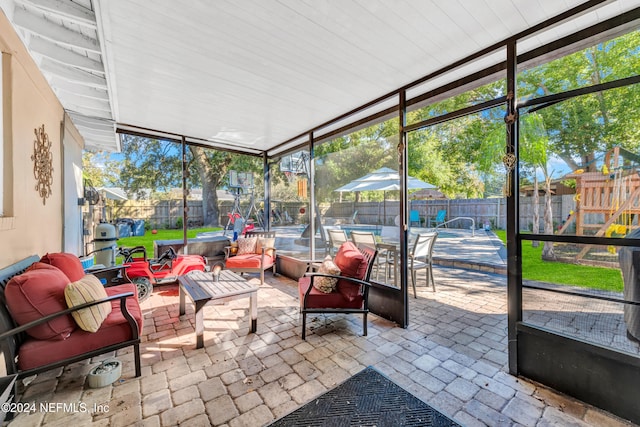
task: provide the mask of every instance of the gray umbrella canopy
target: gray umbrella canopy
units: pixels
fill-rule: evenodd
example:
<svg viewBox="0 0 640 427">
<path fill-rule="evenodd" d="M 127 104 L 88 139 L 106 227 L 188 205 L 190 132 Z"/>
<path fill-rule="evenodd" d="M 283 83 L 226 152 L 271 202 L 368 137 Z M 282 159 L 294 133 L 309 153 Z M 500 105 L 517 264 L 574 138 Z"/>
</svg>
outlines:
<svg viewBox="0 0 640 427">
<path fill-rule="evenodd" d="M 422 189 L 412 193 L 411 196 L 412 199 L 447 199 L 447 196 L 442 192 L 435 189 Z"/>
<path fill-rule="evenodd" d="M 333 191 L 342 192 L 371 191 L 388 191 L 400 189 L 399 173 L 389 168 L 383 167 L 362 177 L 356 179 Z M 425 182 L 413 177 L 408 177 L 408 189 L 436 189 L 434 185 Z"/>
<path fill-rule="evenodd" d="M 333 191 L 343 192 L 378 191 L 383 191 L 384 195 L 383 212 L 383 218 L 386 218 L 386 191 L 400 190 L 400 181 L 398 172 L 389 168 L 383 167 L 364 176 L 354 180 L 347 184 Z M 407 183 L 408 189 L 434 189 L 437 187 L 419 179 L 409 176 Z"/>
</svg>

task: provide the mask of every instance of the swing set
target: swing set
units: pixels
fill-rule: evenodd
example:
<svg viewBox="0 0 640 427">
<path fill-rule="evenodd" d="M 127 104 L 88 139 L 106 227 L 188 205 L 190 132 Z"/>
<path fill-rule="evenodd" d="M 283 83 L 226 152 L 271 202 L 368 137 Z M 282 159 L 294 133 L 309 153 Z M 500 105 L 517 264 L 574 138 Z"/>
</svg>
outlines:
<svg viewBox="0 0 640 427">
<path fill-rule="evenodd" d="M 253 213 L 260 227 L 263 227 L 263 217 L 259 213 L 255 203 L 253 175 L 251 172 L 247 173 L 239 172 L 233 170 L 229 172 L 229 187 L 234 195 L 234 202 L 232 211 L 227 213 L 228 221 L 225 227 L 223 235 L 226 236 L 228 231 L 231 230 L 238 235 L 243 234 L 247 231 L 254 229 L 255 225 L 249 221 Z M 249 206 L 244 216 L 242 213 L 240 204 L 242 195 L 248 192 L 250 199 Z"/>
<path fill-rule="evenodd" d="M 600 170 L 577 170 L 566 176 L 576 180 L 575 209 L 571 213 L 557 234 L 562 234 L 574 223 L 576 235 L 592 235 L 598 237 L 623 237 L 633 229 L 639 227 L 638 218 L 640 211 L 640 175 L 637 167 L 640 163 L 640 156 L 620 147 L 614 147 L 605 154 L 603 164 Z M 591 245 L 586 245 L 575 258 L 580 261 L 588 252 Z M 609 251 L 615 252 L 615 248 L 611 247 Z"/>
</svg>

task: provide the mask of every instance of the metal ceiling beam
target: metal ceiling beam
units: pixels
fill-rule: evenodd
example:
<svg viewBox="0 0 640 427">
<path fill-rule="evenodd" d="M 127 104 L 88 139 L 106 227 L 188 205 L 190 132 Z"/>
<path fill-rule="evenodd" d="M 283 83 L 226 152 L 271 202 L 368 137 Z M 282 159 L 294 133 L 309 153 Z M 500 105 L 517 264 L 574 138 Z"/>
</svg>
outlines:
<svg viewBox="0 0 640 427">
<path fill-rule="evenodd" d="M 105 119 L 101 119 L 83 116 L 77 115 L 72 112 L 69 114 L 72 120 L 76 125 L 81 127 L 98 131 L 106 131 L 115 132 L 115 129 L 113 120 Z"/>
<path fill-rule="evenodd" d="M 95 38 L 91 38 L 78 32 L 69 29 L 32 13 L 18 6 L 15 10 L 13 21 L 16 26 L 30 32 L 63 45 L 78 48 L 98 54 L 102 54 L 99 43 Z"/>
<path fill-rule="evenodd" d="M 242 148 L 236 146 L 232 146 L 198 138 L 178 135 L 174 133 L 161 131 L 130 125 L 118 123 L 115 130 L 117 134 L 124 134 L 154 139 L 172 141 L 177 143 L 181 143 L 184 137 L 185 142 L 189 145 L 197 146 L 205 148 L 213 148 L 233 153 L 246 155 L 259 156 L 263 156 L 264 152 L 256 149 Z"/>
<path fill-rule="evenodd" d="M 96 109 L 106 111 L 111 111 L 110 105 L 108 100 L 103 100 L 92 98 L 85 97 L 81 95 L 79 95 L 72 91 L 57 89 L 56 92 L 58 96 L 64 105 L 67 105 L 67 103 L 73 104 L 80 105 L 87 108 Z"/>
<path fill-rule="evenodd" d="M 92 11 L 72 1 L 54 0 L 20 0 L 21 3 L 43 11 L 49 14 L 57 16 L 65 20 L 93 28 L 97 28 L 95 13 Z"/>
<path fill-rule="evenodd" d="M 81 126 L 77 125 L 78 129 L 80 130 L 80 129 L 88 135 L 90 135 L 96 138 L 113 138 L 114 134 L 114 133 L 113 129 L 109 130 L 110 131 L 96 129 L 84 126 Z"/>
<path fill-rule="evenodd" d="M 60 63 L 47 58 L 43 58 L 40 65 L 41 70 L 45 73 L 49 73 L 69 81 L 100 89 L 106 90 L 107 88 L 106 78 L 72 67 Z"/>
<path fill-rule="evenodd" d="M 108 146 L 110 147 L 114 145 L 115 139 L 115 133 L 110 135 L 88 135 L 85 137 L 86 145 L 99 146 L 99 145 L 104 146 Z"/>
<path fill-rule="evenodd" d="M 96 117 L 89 114 L 84 115 L 72 111 L 68 111 L 69 116 L 76 127 L 85 140 L 85 149 L 98 150 L 114 151 L 114 146 L 118 152 L 120 149 L 119 137 L 115 134 L 114 129 L 115 129 L 113 119 Z"/>
<path fill-rule="evenodd" d="M 104 110 L 87 108 L 82 105 L 77 105 L 69 104 L 65 106 L 65 110 L 76 113 L 77 114 L 86 115 L 90 117 L 96 117 L 102 119 L 112 119 L 111 111 L 106 111 Z"/>
<path fill-rule="evenodd" d="M 104 67 L 102 62 L 94 60 L 84 55 L 79 54 L 67 48 L 62 47 L 59 45 L 41 37 L 34 35 L 30 40 L 29 47 L 31 51 L 60 63 L 64 64 L 88 71 L 104 73 Z"/>
<path fill-rule="evenodd" d="M 57 76 L 51 76 L 50 83 L 54 90 L 63 90 L 77 94 L 79 96 L 107 101 L 110 101 L 108 93 L 105 89 L 98 88 L 75 83 Z"/>
</svg>

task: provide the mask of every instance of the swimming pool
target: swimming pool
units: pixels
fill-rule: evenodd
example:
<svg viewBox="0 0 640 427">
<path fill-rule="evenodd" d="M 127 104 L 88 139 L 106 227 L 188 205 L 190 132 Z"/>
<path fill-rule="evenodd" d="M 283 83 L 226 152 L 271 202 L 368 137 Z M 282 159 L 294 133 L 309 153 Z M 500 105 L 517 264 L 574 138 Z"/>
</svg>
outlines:
<svg viewBox="0 0 640 427">
<path fill-rule="evenodd" d="M 456 238 L 461 237 L 461 235 L 457 233 L 446 231 L 438 231 L 438 237 L 439 239 L 446 238 Z M 467 231 L 467 235 L 471 233 Z"/>
<path fill-rule="evenodd" d="M 465 228 L 455 229 L 443 229 L 441 228 L 436 230 L 438 234 L 438 239 L 444 239 L 465 238 L 474 237 L 477 233 L 482 232 L 482 234 L 487 233 L 483 230 L 473 230 Z"/>
<path fill-rule="evenodd" d="M 340 225 L 340 228 L 345 231 L 349 235 L 353 231 L 373 232 L 378 237 L 381 233 L 381 226 L 374 225 L 370 225 L 362 224 L 363 225 L 356 224 L 351 225 Z"/>
<path fill-rule="evenodd" d="M 378 225 L 360 224 L 351 224 L 347 225 L 338 226 L 348 234 L 346 235 L 350 235 L 351 231 L 357 231 L 372 232 L 377 236 L 381 236 L 382 226 Z M 440 228 L 436 230 L 440 239 L 453 238 L 469 237 L 475 234 L 469 229 L 464 228 L 460 229 L 450 229 Z M 419 232 L 434 231 L 434 229 L 416 229 L 412 228 L 409 232 L 410 239 L 413 239 Z"/>
</svg>

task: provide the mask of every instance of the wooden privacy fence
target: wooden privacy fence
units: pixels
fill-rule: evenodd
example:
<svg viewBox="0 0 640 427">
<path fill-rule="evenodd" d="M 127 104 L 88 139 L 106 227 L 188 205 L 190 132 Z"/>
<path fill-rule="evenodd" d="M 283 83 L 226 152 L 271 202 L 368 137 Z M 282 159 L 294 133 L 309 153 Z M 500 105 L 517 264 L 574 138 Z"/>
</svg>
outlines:
<svg viewBox="0 0 640 427">
<path fill-rule="evenodd" d="M 150 201 L 132 201 L 130 200 L 122 202 L 108 201 L 104 208 L 107 222 L 112 222 L 122 218 L 141 219 L 148 223 L 151 228 L 180 228 L 183 214 L 182 200 L 176 199 L 174 200 Z M 189 213 L 189 223 L 195 225 L 202 224 L 202 201 L 188 201 Z M 98 210 L 102 208 L 94 207 Z"/>
<path fill-rule="evenodd" d="M 483 227 L 488 224 L 491 228 L 506 229 L 506 206 L 504 198 L 490 198 L 488 199 L 445 199 L 423 200 L 411 200 L 409 204 L 410 210 L 417 210 L 423 223 L 430 218 L 435 218 L 439 210 L 446 210 L 446 221 L 459 217 L 473 218 L 477 227 Z M 324 210 L 323 215 L 328 218 L 352 218 L 353 212 L 357 211 L 356 221 L 365 224 L 378 224 L 393 225 L 395 218 L 399 213 L 399 201 L 387 201 L 385 202 L 334 202 Z M 552 196 L 552 214 L 554 225 L 561 225 L 575 207 L 575 202 L 572 195 Z M 533 220 L 533 197 L 520 197 L 520 228 L 524 231 L 531 229 Z M 539 199 L 540 231 L 544 226 L 544 196 Z M 465 221 L 455 221 L 449 226 L 465 228 L 470 226 L 469 220 Z"/>
<path fill-rule="evenodd" d="M 173 200 L 151 201 L 134 201 L 130 200 L 122 202 L 108 201 L 104 211 L 106 221 L 113 222 L 121 218 L 142 219 L 152 228 L 180 228 L 183 215 L 182 200 L 175 199 Z M 272 208 L 277 210 L 281 217 L 285 216 L 285 210 L 294 223 L 308 223 L 308 208 L 304 203 L 296 202 L 278 202 L 272 204 Z M 188 209 L 188 222 L 191 227 L 203 226 L 203 212 L 202 201 L 196 200 L 191 200 L 187 202 Z M 233 201 L 224 200 L 219 202 L 219 223 L 222 227 L 227 224 L 228 214 L 233 208 Z M 97 222 L 103 214 L 101 206 L 95 205 L 93 214 Z M 249 202 L 241 203 L 240 208 L 244 216 L 249 209 Z M 305 213 L 300 213 L 300 208 L 305 208 Z"/>
<path fill-rule="evenodd" d="M 474 219 L 477 227 L 488 225 L 493 228 L 506 229 L 506 207 L 504 198 L 492 198 L 488 199 L 454 199 L 410 200 L 410 209 L 418 211 L 423 223 L 426 219 L 435 217 L 438 211 L 447 210 L 446 220 L 458 217 L 469 217 Z M 180 228 L 182 219 L 182 199 L 152 202 L 144 201 L 109 202 L 105 209 L 107 221 L 114 221 L 120 218 L 143 219 L 153 228 Z M 329 221 L 334 218 L 351 219 L 357 210 L 356 221 L 363 224 L 380 224 L 393 225 L 395 217 L 399 214 L 399 201 L 391 201 L 382 202 L 336 202 L 319 205 L 320 212 L 323 219 Z M 309 222 L 309 206 L 302 202 L 274 202 L 271 208 L 279 212 L 281 217 L 285 217 L 285 211 L 295 224 L 305 224 Z M 552 206 L 554 226 L 561 226 L 575 207 L 575 202 L 571 194 L 561 196 L 552 196 Z M 520 197 L 520 223 L 522 231 L 531 230 L 533 218 L 533 197 Z M 188 201 L 189 213 L 189 226 L 201 226 L 203 222 L 202 201 Z M 233 202 L 225 200 L 219 203 L 219 223 L 222 227 L 227 224 L 227 213 L 232 211 Z M 539 209 L 540 219 L 539 229 L 543 231 L 544 197 L 540 197 Z M 451 227 L 469 227 L 469 221 L 452 222 Z M 245 203 L 240 205 L 243 215 L 248 211 L 249 205 Z M 96 214 L 101 219 L 100 208 L 96 206 Z M 594 222 L 601 218 L 593 218 Z"/>
</svg>

